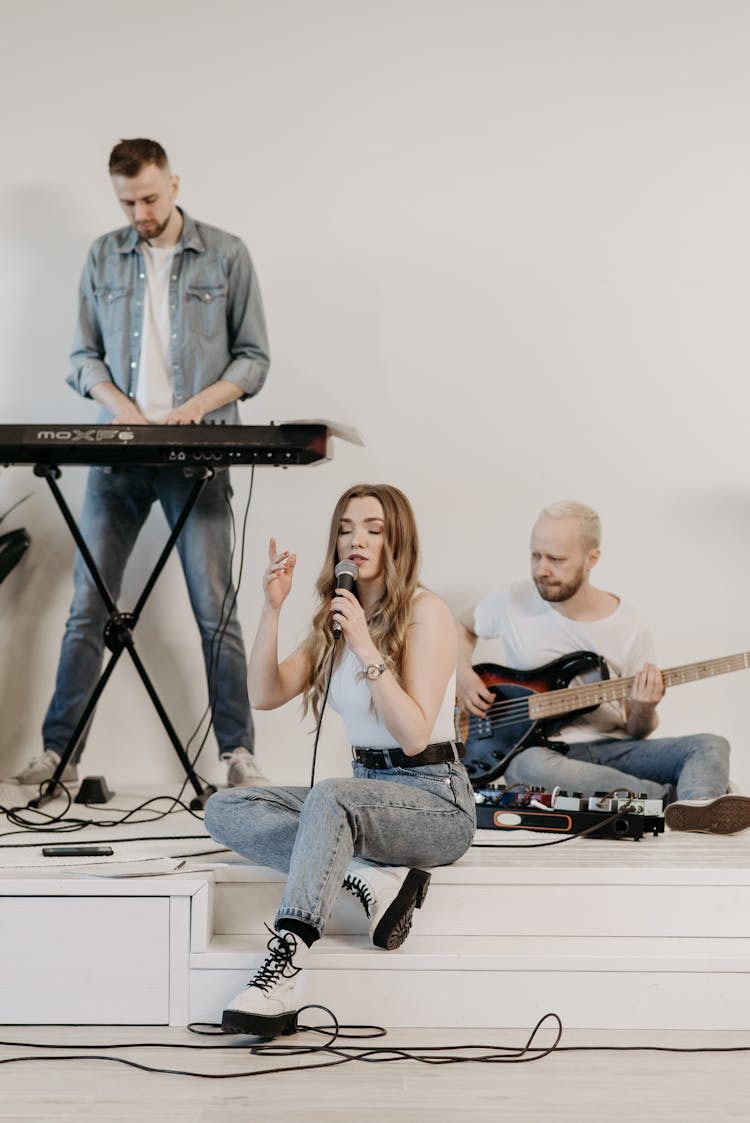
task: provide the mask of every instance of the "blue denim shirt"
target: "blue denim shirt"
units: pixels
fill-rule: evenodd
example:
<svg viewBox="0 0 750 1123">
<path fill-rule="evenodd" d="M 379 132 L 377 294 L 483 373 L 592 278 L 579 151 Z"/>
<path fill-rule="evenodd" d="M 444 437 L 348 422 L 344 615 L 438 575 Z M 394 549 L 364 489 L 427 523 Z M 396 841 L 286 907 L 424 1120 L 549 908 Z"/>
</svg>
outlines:
<svg viewBox="0 0 750 1123">
<path fill-rule="evenodd" d="M 175 257 L 169 286 L 171 347 L 175 407 L 180 405 L 221 378 L 240 386 L 244 397 L 255 395 L 263 386 L 270 362 L 266 328 L 259 286 L 247 248 L 239 238 L 199 222 L 183 212 L 184 226 Z M 104 235 L 93 243 L 82 273 L 79 295 L 78 319 L 71 359 L 73 370 L 66 381 L 85 397 L 97 383 L 110 380 L 133 400 L 139 365 L 146 284 L 146 272 L 136 229 L 128 226 Z M 206 416 L 211 420 L 239 423 L 237 404 L 235 400 Z M 102 420 L 110 416 L 105 409 Z"/>
</svg>

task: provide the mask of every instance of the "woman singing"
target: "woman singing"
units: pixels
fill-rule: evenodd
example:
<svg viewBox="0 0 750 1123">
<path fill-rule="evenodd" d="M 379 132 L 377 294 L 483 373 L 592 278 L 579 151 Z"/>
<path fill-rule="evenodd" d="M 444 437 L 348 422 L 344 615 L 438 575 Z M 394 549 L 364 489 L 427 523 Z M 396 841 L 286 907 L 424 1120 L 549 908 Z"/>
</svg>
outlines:
<svg viewBox="0 0 750 1123">
<path fill-rule="evenodd" d="M 293 986 L 313 943 L 321 937 L 342 885 L 358 896 L 367 912 L 372 943 L 389 950 L 400 946 L 408 935 L 414 910 L 422 905 L 430 875 L 418 867 L 444 865 L 457 860 L 469 848 L 475 829 L 475 801 L 453 734 L 456 644 L 454 620 L 443 600 L 418 585 L 418 538 L 412 507 L 402 492 L 390 485 L 357 485 L 340 497 L 333 514 L 325 564 L 317 583 L 320 604 L 305 642 L 279 664 L 277 647 L 279 612 L 291 589 L 296 556 L 270 542 L 269 563 L 263 578 L 265 602 L 249 663 L 249 688 L 252 704 L 259 709 L 275 709 L 301 694 L 305 705 L 319 717 L 331 656 L 336 644 L 329 700 L 344 720 L 353 749 L 353 778 L 322 780 L 311 788 L 244 788 L 219 791 L 207 803 L 205 821 L 211 835 L 254 862 L 285 871 L 289 875 L 264 963 L 222 1016 L 224 1030 L 270 1037 L 294 1030 L 297 1014 Z M 334 568 L 342 560 L 352 561 L 358 569 L 357 595 L 337 586 Z"/>
</svg>

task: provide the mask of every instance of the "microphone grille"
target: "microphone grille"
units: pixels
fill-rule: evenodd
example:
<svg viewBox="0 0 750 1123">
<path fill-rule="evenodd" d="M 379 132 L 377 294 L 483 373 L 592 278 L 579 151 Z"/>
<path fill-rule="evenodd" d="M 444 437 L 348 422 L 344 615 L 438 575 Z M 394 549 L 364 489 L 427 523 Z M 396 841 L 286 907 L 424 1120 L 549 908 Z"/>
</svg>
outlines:
<svg viewBox="0 0 750 1123">
<path fill-rule="evenodd" d="M 358 568 L 355 563 L 349 560 L 342 560 L 335 565 L 334 573 L 337 578 L 339 578 L 344 575 L 348 575 L 355 581 L 358 579 Z"/>
</svg>

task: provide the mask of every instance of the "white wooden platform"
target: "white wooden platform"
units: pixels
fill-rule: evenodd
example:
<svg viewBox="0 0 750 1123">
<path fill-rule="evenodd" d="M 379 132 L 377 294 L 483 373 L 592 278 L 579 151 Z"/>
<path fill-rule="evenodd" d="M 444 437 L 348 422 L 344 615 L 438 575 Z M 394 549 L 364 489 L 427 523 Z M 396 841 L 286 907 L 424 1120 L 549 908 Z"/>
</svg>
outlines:
<svg viewBox="0 0 750 1123">
<path fill-rule="evenodd" d="M 428 898 L 404 947 L 391 954 L 372 948 L 355 901 L 342 901 L 333 918 L 330 935 L 316 947 L 300 993 L 307 1001 L 324 1003 L 345 1021 L 373 1020 L 388 1026 L 460 1026 L 507 1027 L 530 1025 L 551 1009 L 570 1027 L 750 1028 L 750 840 L 667 834 L 638 842 L 582 840 L 540 850 L 472 850 L 455 866 L 434 870 Z M 242 986 L 264 947 L 262 921 L 271 919 L 284 884 L 277 875 L 256 867 L 234 865 L 216 871 L 213 922 L 204 949 L 191 955 L 191 1007 L 193 1018 L 209 1018 L 217 1000 L 231 997 Z"/>
<path fill-rule="evenodd" d="M 727 838 L 668 833 L 638 842 L 577 840 L 553 847 L 532 849 L 474 848 L 456 865 L 434 870 L 428 897 L 403 948 L 391 953 L 371 947 L 364 913 L 353 898 L 340 897 L 327 937 L 316 945 L 301 984 L 302 1001 L 328 1006 L 342 1023 L 374 1022 L 390 1027 L 523 1027 L 554 1010 L 567 1028 L 744 1030 L 750 1028 L 750 834 Z M 171 1024 L 218 1020 L 224 1003 L 245 984 L 266 949 L 265 922 L 271 923 L 284 886 L 282 876 L 223 853 L 187 859 L 183 873 L 122 879 L 55 873 L 17 852 L 0 871 L 0 954 L 8 968 L 0 981 L 0 1020 L 6 1024 Z M 500 832 L 480 832 L 481 841 L 511 841 Z M 179 844 L 163 842 L 161 854 L 180 853 Z M 128 857 L 127 846 L 115 847 L 115 861 Z M 184 833 L 196 833 L 197 822 L 188 820 Z M 163 833 L 178 834 L 173 817 Z"/>
</svg>

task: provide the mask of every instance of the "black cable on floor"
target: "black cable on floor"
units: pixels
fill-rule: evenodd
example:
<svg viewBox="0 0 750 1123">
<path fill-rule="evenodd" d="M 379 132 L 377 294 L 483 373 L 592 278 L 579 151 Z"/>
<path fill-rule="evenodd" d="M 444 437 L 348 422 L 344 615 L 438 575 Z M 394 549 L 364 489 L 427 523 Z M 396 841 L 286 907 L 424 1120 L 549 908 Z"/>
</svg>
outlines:
<svg viewBox="0 0 750 1123">
<path fill-rule="evenodd" d="M 386 1046 L 349 1046 L 336 1044 L 342 1039 L 380 1038 L 387 1035 L 385 1029 L 375 1026 L 340 1026 L 332 1011 L 320 1005 L 309 1005 L 298 1011 L 317 1009 L 330 1016 L 331 1027 L 297 1025 L 298 1032 L 313 1032 L 329 1038 L 324 1044 L 314 1045 L 267 1043 L 249 1044 L 245 1035 L 223 1035 L 236 1038 L 232 1043 L 218 1046 L 163 1042 L 132 1042 L 110 1045 L 80 1045 L 80 1049 L 100 1049 L 167 1048 L 244 1051 L 255 1057 L 288 1057 L 323 1056 L 327 1059 L 304 1065 L 291 1065 L 237 1072 L 215 1073 L 175 1069 L 150 1065 L 100 1053 L 76 1053 L 0 1058 L 0 1065 L 6 1064 L 50 1061 L 101 1060 L 124 1065 L 149 1073 L 196 1077 L 202 1079 L 223 1080 L 302 1072 L 313 1069 L 328 1068 L 357 1061 L 367 1063 L 387 1063 L 410 1060 L 425 1064 L 467 1063 L 519 1063 L 541 1060 L 557 1048 L 562 1034 L 562 1025 L 558 1016 L 550 1012 L 537 1022 L 525 1044 L 520 1047 L 468 1046 L 435 1046 L 408 1049 Z M 535 1038 L 545 1022 L 551 1021 L 557 1032 L 551 1046 L 545 1047 L 534 1045 Z M 0 1040 L 0 1046 L 13 1048 L 70 1049 L 70 1045 L 6 1041 Z M 481 1051 L 480 1055 L 470 1057 L 453 1054 L 443 1055 L 448 1049 Z M 214 1034 L 220 1027 L 210 1025 L 203 1028 L 189 1026 L 193 1032 Z M 359 1032 L 346 1034 L 343 1030 L 355 1030 Z"/>
<path fill-rule="evenodd" d="M 355 1062 L 375 1064 L 409 1061 L 427 1065 L 527 1063 L 543 1059 L 553 1053 L 632 1052 L 688 1054 L 750 1053 L 750 1045 L 720 1046 L 613 1045 L 561 1045 L 563 1026 L 558 1015 L 551 1011 L 539 1019 L 523 1045 L 516 1047 L 483 1043 L 401 1047 L 386 1045 L 359 1046 L 340 1044 L 347 1040 L 377 1039 L 387 1036 L 386 1029 L 377 1026 L 357 1025 L 341 1026 L 329 1008 L 311 1004 L 298 1011 L 317 1009 L 330 1016 L 331 1026 L 310 1026 L 297 1022 L 297 1031 L 319 1034 L 327 1038 L 323 1045 L 258 1041 L 245 1035 L 225 1034 L 218 1025 L 211 1023 L 193 1023 L 186 1028 L 198 1036 L 224 1038 L 222 1044 L 196 1044 L 180 1042 L 124 1042 L 73 1046 L 69 1044 L 0 1040 L 0 1047 L 51 1051 L 53 1055 L 0 1058 L 0 1065 L 54 1061 L 100 1060 L 124 1065 L 151 1074 L 186 1076 L 211 1080 L 224 1080 L 301 1072 Z M 327 1058 L 307 1065 L 279 1066 L 247 1071 L 214 1073 L 162 1067 L 129 1060 L 99 1051 L 90 1053 L 79 1052 L 86 1049 L 97 1050 L 165 1049 L 234 1052 L 246 1052 L 251 1056 L 272 1058 L 321 1056 Z M 556 1034 L 549 1046 L 535 1045 L 536 1037 L 548 1022 Z M 58 1051 L 72 1048 L 77 1051 L 63 1055 Z"/>
</svg>

